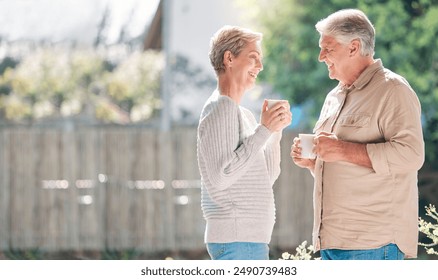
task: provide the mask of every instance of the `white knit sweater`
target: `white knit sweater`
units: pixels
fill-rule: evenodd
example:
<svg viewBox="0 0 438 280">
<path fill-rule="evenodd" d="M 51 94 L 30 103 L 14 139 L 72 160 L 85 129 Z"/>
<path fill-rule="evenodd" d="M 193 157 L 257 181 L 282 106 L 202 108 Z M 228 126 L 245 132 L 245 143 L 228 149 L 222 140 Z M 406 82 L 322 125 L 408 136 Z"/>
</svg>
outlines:
<svg viewBox="0 0 438 280">
<path fill-rule="evenodd" d="M 207 101 L 201 113 L 198 129 L 197 145 L 198 163 L 202 181 L 201 200 L 202 209 L 206 220 L 205 243 L 252 242 L 269 243 L 275 221 L 275 211 L 274 196 L 272 187 L 280 172 L 280 148 L 281 132 L 271 133 L 267 128 L 256 121 L 254 115 L 248 110 L 240 106 L 227 96 L 219 95 L 217 89 Z"/>
</svg>

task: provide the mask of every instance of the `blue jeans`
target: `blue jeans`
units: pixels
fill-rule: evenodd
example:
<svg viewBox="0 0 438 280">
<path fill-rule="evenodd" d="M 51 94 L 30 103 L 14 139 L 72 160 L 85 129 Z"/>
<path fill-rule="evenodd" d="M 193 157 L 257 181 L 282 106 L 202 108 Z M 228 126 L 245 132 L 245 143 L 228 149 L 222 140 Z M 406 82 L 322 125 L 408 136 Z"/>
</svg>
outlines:
<svg viewBox="0 0 438 280">
<path fill-rule="evenodd" d="M 376 249 L 360 250 L 352 250 L 330 249 L 325 249 L 321 250 L 321 260 L 404 260 L 404 253 L 402 253 L 396 245 L 392 243 Z"/>
<path fill-rule="evenodd" d="M 206 243 L 207 250 L 212 260 L 269 260 L 269 248 L 268 244 L 264 243 L 242 242 L 233 242 L 231 243 Z"/>
</svg>

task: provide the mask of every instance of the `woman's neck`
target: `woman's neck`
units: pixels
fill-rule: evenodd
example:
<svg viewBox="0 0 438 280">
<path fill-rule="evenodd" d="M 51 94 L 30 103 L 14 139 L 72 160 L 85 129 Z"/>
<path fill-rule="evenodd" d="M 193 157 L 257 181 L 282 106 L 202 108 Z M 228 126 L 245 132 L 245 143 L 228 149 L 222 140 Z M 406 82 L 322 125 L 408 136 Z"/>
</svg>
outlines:
<svg viewBox="0 0 438 280">
<path fill-rule="evenodd" d="M 229 79 L 226 77 L 220 77 L 218 81 L 218 90 L 220 95 L 224 95 L 227 96 L 232 99 L 238 104 L 240 104 L 241 100 L 242 97 L 244 93 L 244 89 L 238 86 Z"/>
</svg>

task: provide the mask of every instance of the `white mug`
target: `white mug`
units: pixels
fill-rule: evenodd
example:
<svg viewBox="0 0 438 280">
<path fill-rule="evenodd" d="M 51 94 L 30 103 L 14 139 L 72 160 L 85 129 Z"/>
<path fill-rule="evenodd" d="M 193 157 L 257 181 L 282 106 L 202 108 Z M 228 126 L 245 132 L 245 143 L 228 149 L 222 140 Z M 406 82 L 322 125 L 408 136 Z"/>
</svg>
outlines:
<svg viewBox="0 0 438 280">
<path fill-rule="evenodd" d="M 299 134 L 300 141 L 302 150 L 301 151 L 301 158 L 307 158 L 312 159 L 316 158 L 316 156 L 312 151 L 312 150 L 314 146 L 313 141 L 315 137 L 315 134 Z"/>
<path fill-rule="evenodd" d="M 269 99 L 267 100 L 268 104 L 268 109 L 270 109 L 276 104 L 280 102 L 289 102 L 286 100 L 279 100 L 273 99 Z"/>
</svg>

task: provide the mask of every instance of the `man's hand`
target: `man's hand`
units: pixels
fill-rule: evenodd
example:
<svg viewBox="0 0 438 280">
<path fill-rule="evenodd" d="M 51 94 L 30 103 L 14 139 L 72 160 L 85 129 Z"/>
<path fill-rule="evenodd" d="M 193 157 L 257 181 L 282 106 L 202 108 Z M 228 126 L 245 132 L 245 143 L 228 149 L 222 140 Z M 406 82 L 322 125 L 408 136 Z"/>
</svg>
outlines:
<svg viewBox="0 0 438 280">
<path fill-rule="evenodd" d="M 344 161 L 348 162 L 365 167 L 372 168 L 372 164 L 367 152 L 366 148 L 366 144 L 349 142 L 340 140 L 335 135 L 330 133 L 322 132 L 315 137 L 315 148 L 314 150 L 318 157 L 325 162 L 331 162 Z"/>
<path fill-rule="evenodd" d="M 299 137 L 295 137 L 292 144 L 291 149 L 290 156 L 291 156 L 294 163 L 298 166 L 302 168 L 306 168 L 310 170 L 313 173 L 315 165 L 315 159 L 301 158 L 301 148 L 300 139 Z"/>
</svg>

